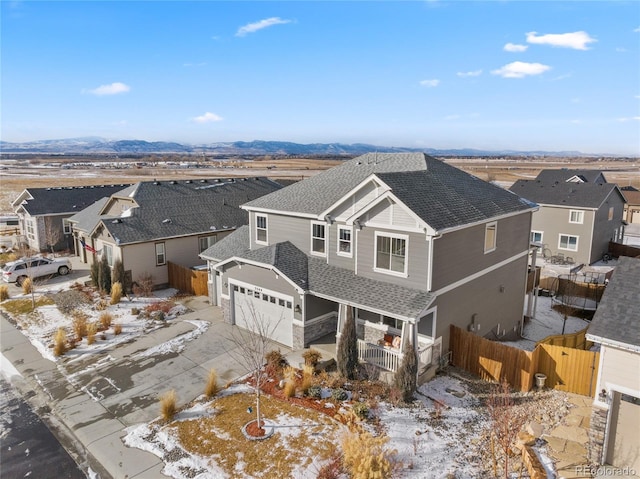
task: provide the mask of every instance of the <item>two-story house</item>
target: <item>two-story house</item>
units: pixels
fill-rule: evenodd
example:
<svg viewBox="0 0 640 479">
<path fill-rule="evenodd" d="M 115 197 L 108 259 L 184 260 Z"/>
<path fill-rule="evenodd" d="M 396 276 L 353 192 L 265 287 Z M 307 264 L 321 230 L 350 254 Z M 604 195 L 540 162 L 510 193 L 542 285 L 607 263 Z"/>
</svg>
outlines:
<svg viewBox="0 0 640 479">
<path fill-rule="evenodd" d="M 528 263 L 531 216 L 536 206 L 513 194 L 422 153 L 376 154 L 370 153 L 243 205 L 249 213 L 249 224 L 206 250 L 201 256 L 210 261 L 212 301 L 222 307 L 226 321 L 245 327 L 255 314 L 268 325 L 274 340 L 294 348 L 302 348 L 321 336 L 340 334 L 349 307 L 357 318 L 359 357 L 395 372 L 404 345 L 409 342 L 417 347 L 422 365 L 433 363 L 448 347 L 449 329 L 453 324 L 494 339 L 518 332 L 522 321 Z"/>
<path fill-rule="evenodd" d="M 531 241 L 545 245 L 552 256 L 570 258 L 568 262 L 580 264 L 591 264 L 601 259 L 604 253 L 608 253 L 610 241 L 622 241 L 624 234 L 623 212 L 625 201 L 623 194 L 615 184 L 607 182 L 602 172 L 593 170 L 542 170 L 535 180 L 517 180 L 510 189 L 514 193 L 540 205 L 540 209 L 533 215 Z"/>
<path fill-rule="evenodd" d="M 67 220 L 72 224 L 76 245 L 76 250 L 82 261 L 90 264 L 99 257 L 93 252 L 105 255 L 110 266 L 118 259 L 122 262 L 127 276 L 134 282 L 150 274 L 155 287 L 168 285 L 168 261 L 188 268 L 202 264 L 200 253 L 248 221 L 248 212 L 240 209 L 240 205 L 281 188 L 280 184 L 268 178 L 249 178 L 224 179 L 218 178 L 139 182 L 95 203 Z"/>
<path fill-rule="evenodd" d="M 121 184 L 119 185 L 100 185 L 65 187 L 27 188 L 12 202 L 12 206 L 19 219 L 20 230 L 24 241 L 32 250 L 43 251 L 73 249 L 73 242 L 68 218 L 102 198 L 109 197 L 114 193 L 123 189 L 129 185 Z"/>
</svg>

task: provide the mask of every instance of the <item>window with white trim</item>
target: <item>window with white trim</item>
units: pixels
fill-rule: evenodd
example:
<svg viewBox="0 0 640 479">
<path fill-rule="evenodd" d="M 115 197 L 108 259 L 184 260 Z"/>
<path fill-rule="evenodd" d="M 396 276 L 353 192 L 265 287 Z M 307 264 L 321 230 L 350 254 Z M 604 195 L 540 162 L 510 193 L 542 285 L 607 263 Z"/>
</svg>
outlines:
<svg viewBox="0 0 640 479">
<path fill-rule="evenodd" d="M 570 210 L 570 212 L 569 223 L 578 224 L 583 224 L 584 220 L 584 211 L 578 210 Z"/>
<path fill-rule="evenodd" d="M 487 253 L 494 251 L 496 249 L 497 227 L 497 223 L 495 222 L 490 223 L 486 224 L 485 229 L 484 252 Z"/>
<path fill-rule="evenodd" d="M 103 244 L 103 252 L 106 256 L 108 265 L 111 267 L 113 266 L 113 249 L 111 245 L 107 244 Z"/>
<path fill-rule="evenodd" d="M 353 235 L 352 227 L 344 226 L 338 226 L 338 241 L 337 254 L 343 256 L 352 256 L 352 233 Z"/>
<path fill-rule="evenodd" d="M 199 253 L 203 252 L 211 246 L 215 244 L 217 240 L 217 235 L 213 234 L 215 235 L 203 236 L 205 237 L 199 237 Z"/>
<path fill-rule="evenodd" d="M 158 266 L 165 265 L 166 263 L 165 243 L 161 243 L 155 243 L 156 265 Z"/>
<path fill-rule="evenodd" d="M 32 219 L 28 219 L 24 221 L 26 222 L 25 223 L 27 235 L 29 239 L 35 239 L 34 227 L 34 223 Z"/>
<path fill-rule="evenodd" d="M 531 242 L 536 243 L 542 243 L 543 236 L 543 232 L 541 231 L 531 231 L 530 240 Z"/>
<path fill-rule="evenodd" d="M 311 223 L 312 232 L 311 233 L 311 252 L 317 254 L 322 255 L 326 255 L 326 239 L 325 230 L 326 225 L 323 223 Z"/>
<path fill-rule="evenodd" d="M 267 244 L 268 240 L 267 229 L 267 215 L 256 215 L 255 220 L 256 218 L 256 234 L 255 241 L 256 243 Z"/>
<path fill-rule="evenodd" d="M 394 234 L 375 232 L 376 239 L 375 262 L 374 271 L 403 275 L 407 276 L 407 262 L 406 257 L 408 237 L 405 235 L 396 235 Z"/>
<path fill-rule="evenodd" d="M 613 219 L 614 215 L 614 208 L 613 206 L 609 208 L 608 215 L 608 221 L 611 221 Z"/>
<path fill-rule="evenodd" d="M 578 251 L 578 241 L 579 237 L 574 235 L 561 234 L 559 238 L 559 243 L 558 248 L 560 249 L 572 251 Z"/>
<path fill-rule="evenodd" d="M 70 222 L 69 222 L 65 219 L 62 220 L 63 230 L 63 234 L 67 235 L 72 233 L 72 226 Z"/>
</svg>

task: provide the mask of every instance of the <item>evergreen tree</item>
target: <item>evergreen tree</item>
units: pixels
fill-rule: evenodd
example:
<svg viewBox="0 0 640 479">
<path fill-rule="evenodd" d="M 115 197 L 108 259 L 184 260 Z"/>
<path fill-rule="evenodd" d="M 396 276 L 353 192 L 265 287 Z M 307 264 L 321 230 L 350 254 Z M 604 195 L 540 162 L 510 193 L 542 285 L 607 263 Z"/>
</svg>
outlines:
<svg viewBox="0 0 640 479">
<path fill-rule="evenodd" d="M 347 315 L 338 346 L 337 357 L 337 368 L 339 373 L 347 379 L 355 379 L 358 363 L 357 338 L 355 319 L 353 315 L 353 311 L 352 307 L 347 307 Z"/>
<path fill-rule="evenodd" d="M 90 275 L 93 285 L 98 289 L 100 288 L 99 279 L 99 262 L 95 254 L 94 254 L 92 260 L 93 258 L 93 261 L 90 268 Z"/>
<path fill-rule="evenodd" d="M 111 270 L 107 259 L 106 254 L 103 254 L 101 260 L 99 264 L 99 276 L 98 280 L 99 286 L 100 291 L 110 295 L 111 285 Z"/>
<path fill-rule="evenodd" d="M 404 351 L 402 363 L 395 375 L 395 385 L 402 393 L 403 401 L 407 402 L 411 402 L 417 387 L 417 379 L 418 361 L 415 349 L 411 342 L 407 342 Z"/>
<path fill-rule="evenodd" d="M 111 274 L 111 284 L 118 282 L 122 285 L 122 288 L 125 293 L 130 291 L 130 285 L 126 284 L 125 271 L 124 266 L 121 260 L 117 258 L 114 262 Z"/>
</svg>

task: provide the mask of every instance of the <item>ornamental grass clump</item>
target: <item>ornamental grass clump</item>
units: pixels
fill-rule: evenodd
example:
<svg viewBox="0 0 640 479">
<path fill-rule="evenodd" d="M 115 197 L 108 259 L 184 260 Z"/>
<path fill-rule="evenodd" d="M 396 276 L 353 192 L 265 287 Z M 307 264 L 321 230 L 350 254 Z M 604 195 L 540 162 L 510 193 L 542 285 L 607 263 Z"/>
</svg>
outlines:
<svg viewBox="0 0 640 479">
<path fill-rule="evenodd" d="M 387 436 L 381 436 L 375 437 L 368 432 L 353 432 L 344 436 L 341 442 L 343 454 L 343 464 L 352 479 L 387 479 L 392 476 L 395 451 L 387 450 L 385 446 L 389 439 Z"/>
<path fill-rule="evenodd" d="M 83 337 L 87 336 L 87 322 L 88 318 L 87 314 L 79 310 L 75 310 L 72 314 L 73 318 L 72 321 L 72 327 L 77 341 L 81 341 Z"/>
<path fill-rule="evenodd" d="M 0 301 L 3 301 L 9 299 L 9 292 L 8 285 L 0 285 Z"/>
<path fill-rule="evenodd" d="M 62 356 L 66 352 L 67 348 L 66 333 L 63 328 L 59 328 L 56 332 L 54 336 L 54 345 L 53 350 L 56 357 Z"/>
<path fill-rule="evenodd" d="M 218 376 L 216 370 L 214 368 L 210 369 L 210 370 L 208 375 L 204 393 L 207 398 L 210 398 L 216 395 L 219 389 L 217 384 Z"/>
<path fill-rule="evenodd" d="M 123 291 L 121 282 L 116 282 L 112 284 L 111 289 L 111 299 L 110 304 L 113 305 L 118 304 L 121 300 Z"/>
<path fill-rule="evenodd" d="M 87 324 L 87 344 L 91 345 L 91 344 L 95 343 L 97 330 L 98 330 L 97 323 L 93 322 Z"/>
<path fill-rule="evenodd" d="M 115 323 L 113 327 L 114 333 L 116 336 L 121 334 L 122 332 L 122 324 L 120 323 Z"/>
<path fill-rule="evenodd" d="M 109 312 L 105 311 L 100 314 L 99 319 L 101 325 L 102 325 L 103 329 L 108 329 L 111 325 L 113 320 L 113 316 Z"/>
<path fill-rule="evenodd" d="M 175 415 L 177 411 L 177 394 L 175 390 L 171 390 L 163 394 L 160 398 L 160 407 L 161 417 L 166 421 L 172 420 Z"/>
<path fill-rule="evenodd" d="M 22 290 L 24 294 L 28 294 L 32 293 L 33 287 L 33 283 L 31 279 L 32 278 L 25 278 L 22 282 L 21 284 Z"/>
</svg>

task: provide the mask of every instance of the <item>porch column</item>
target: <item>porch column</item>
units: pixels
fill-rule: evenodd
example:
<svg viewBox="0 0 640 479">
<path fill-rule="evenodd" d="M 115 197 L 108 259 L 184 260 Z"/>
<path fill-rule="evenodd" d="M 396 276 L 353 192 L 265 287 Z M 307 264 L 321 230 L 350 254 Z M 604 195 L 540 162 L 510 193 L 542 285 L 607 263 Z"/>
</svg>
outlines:
<svg viewBox="0 0 640 479">
<path fill-rule="evenodd" d="M 341 332 L 346 318 L 346 307 L 343 303 L 339 303 L 338 309 L 337 326 L 337 334 L 338 336 Z"/>
<path fill-rule="evenodd" d="M 404 351 L 407 343 L 411 342 L 415 350 L 417 350 L 417 329 L 415 323 L 405 322 L 403 324 L 401 336 L 401 351 Z"/>
</svg>

